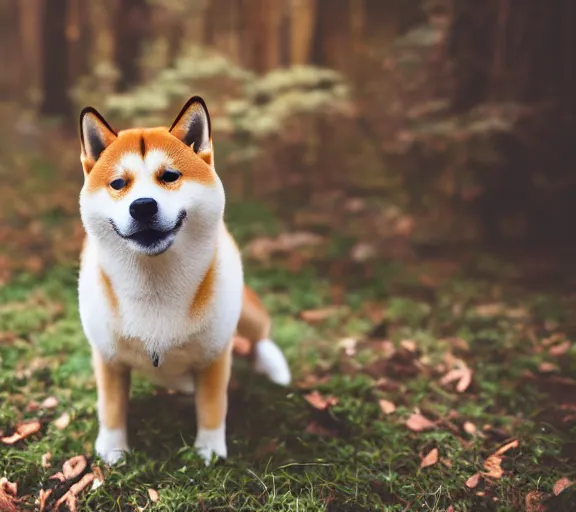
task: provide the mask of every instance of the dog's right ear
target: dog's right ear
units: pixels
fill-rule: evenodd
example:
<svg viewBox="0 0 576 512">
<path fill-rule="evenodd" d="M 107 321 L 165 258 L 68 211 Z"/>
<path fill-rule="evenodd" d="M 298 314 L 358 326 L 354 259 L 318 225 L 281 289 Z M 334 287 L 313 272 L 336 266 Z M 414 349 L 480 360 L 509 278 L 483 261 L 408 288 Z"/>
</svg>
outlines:
<svg viewBox="0 0 576 512">
<path fill-rule="evenodd" d="M 85 173 L 88 174 L 92 169 L 104 150 L 117 138 L 117 134 L 97 111 L 91 107 L 87 107 L 82 110 L 80 117 L 81 160 Z"/>
</svg>

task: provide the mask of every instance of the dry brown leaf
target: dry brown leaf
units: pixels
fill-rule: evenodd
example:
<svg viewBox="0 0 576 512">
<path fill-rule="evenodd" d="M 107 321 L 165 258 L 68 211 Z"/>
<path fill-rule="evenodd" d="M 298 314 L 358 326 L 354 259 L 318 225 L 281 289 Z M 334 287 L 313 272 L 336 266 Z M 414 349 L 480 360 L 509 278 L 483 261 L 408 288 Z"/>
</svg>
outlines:
<svg viewBox="0 0 576 512">
<path fill-rule="evenodd" d="M 503 476 L 503 469 L 501 468 L 501 464 L 502 460 L 501 457 L 494 455 L 490 455 L 484 463 L 484 467 L 486 471 L 482 473 L 483 475 L 491 478 L 498 479 Z"/>
<path fill-rule="evenodd" d="M 5 512 L 17 512 L 18 509 L 14 503 L 18 502 L 17 495 L 17 483 L 11 482 L 5 477 L 1 477 L 0 480 L 0 511 Z"/>
<path fill-rule="evenodd" d="M 513 440 L 500 448 L 493 454 L 496 456 L 500 456 L 502 455 L 511 449 L 516 448 L 520 445 L 518 440 Z"/>
<path fill-rule="evenodd" d="M 52 492 L 52 489 L 41 489 L 39 495 L 39 510 L 40 512 L 44 512 L 46 506 L 46 502 Z"/>
<path fill-rule="evenodd" d="M 417 346 L 415 341 L 406 339 L 400 342 L 400 346 L 410 352 L 414 352 L 417 350 Z"/>
<path fill-rule="evenodd" d="M 457 380 L 456 390 L 460 393 L 464 393 L 471 383 L 472 377 L 472 370 L 462 361 L 458 359 L 459 368 L 452 369 L 442 378 L 440 382 L 442 385 L 446 385 Z"/>
<path fill-rule="evenodd" d="M 422 415 L 423 414 L 415 413 L 410 416 L 406 422 L 406 426 L 413 431 L 418 432 L 431 429 L 435 427 L 435 424 L 430 420 Z"/>
<path fill-rule="evenodd" d="M 526 495 L 525 500 L 525 507 L 526 512 L 545 512 L 546 510 L 543 503 L 549 496 L 548 494 L 540 491 L 531 491 Z"/>
<path fill-rule="evenodd" d="M 504 310 L 504 304 L 500 303 L 494 303 L 490 304 L 486 304 L 477 306 L 474 310 L 477 315 L 483 317 L 488 318 L 498 316 L 502 314 Z"/>
<path fill-rule="evenodd" d="M 233 351 L 237 354 L 241 356 L 248 356 L 251 351 L 251 345 L 250 341 L 246 338 L 239 336 L 233 336 Z"/>
<path fill-rule="evenodd" d="M 569 341 L 564 341 L 564 342 L 559 344 L 559 345 L 552 346 L 549 350 L 549 354 L 555 357 L 557 357 L 565 354 L 570 350 L 571 346 L 571 342 Z"/>
<path fill-rule="evenodd" d="M 76 504 L 76 500 L 75 495 L 68 491 L 56 502 L 55 506 L 55 510 L 58 510 L 62 504 L 66 503 L 67 506 L 70 512 L 77 512 Z"/>
<path fill-rule="evenodd" d="M 59 402 L 57 398 L 53 396 L 49 396 L 42 401 L 41 406 L 43 408 L 48 409 L 55 408 L 58 404 Z"/>
<path fill-rule="evenodd" d="M 76 496 L 89 485 L 94 481 L 95 477 L 94 473 L 87 473 L 77 482 L 70 487 L 69 492 Z"/>
<path fill-rule="evenodd" d="M 481 475 L 478 473 L 476 473 L 469 478 L 468 478 L 465 484 L 467 487 L 472 489 L 476 487 L 478 484 L 480 480 Z"/>
<path fill-rule="evenodd" d="M 47 468 L 51 466 L 51 462 L 52 456 L 51 452 L 46 452 L 48 453 L 43 454 L 41 460 L 41 464 L 43 468 Z"/>
<path fill-rule="evenodd" d="M 41 425 L 39 421 L 35 420 L 33 421 L 25 422 L 20 424 L 16 427 L 16 431 L 13 435 L 6 437 L 2 437 L 1 440 L 3 443 L 11 445 L 36 433 L 41 430 Z"/>
<path fill-rule="evenodd" d="M 17 491 L 18 485 L 14 482 L 10 482 L 6 477 L 2 477 L 1 479 L 0 477 L 0 491 L 1 491 L 9 495 L 11 495 L 15 497 L 17 496 Z"/>
<path fill-rule="evenodd" d="M 336 306 L 327 306 L 327 307 L 310 310 L 301 311 L 300 315 L 303 320 L 309 323 L 318 323 L 324 321 L 329 318 L 337 314 L 342 311 L 342 307 Z"/>
<path fill-rule="evenodd" d="M 92 468 L 94 476 L 94 480 L 91 489 L 94 490 L 101 486 L 103 484 L 104 480 L 104 476 L 101 469 L 97 466 L 93 466 Z"/>
<path fill-rule="evenodd" d="M 542 373 L 551 373 L 556 371 L 560 368 L 556 364 L 548 362 L 541 362 L 539 366 L 539 371 Z"/>
<path fill-rule="evenodd" d="M 349 357 L 353 357 L 356 353 L 357 339 L 352 337 L 348 337 L 340 340 L 338 343 L 339 347 L 344 349 L 345 354 Z"/>
<path fill-rule="evenodd" d="M 318 435 L 324 437 L 334 437 L 337 433 L 324 427 L 320 425 L 315 421 L 311 421 L 307 426 L 305 430 L 306 433 L 311 434 Z"/>
<path fill-rule="evenodd" d="M 567 488 L 573 485 L 573 482 L 572 482 L 568 479 L 564 477 L 560 479 L 554 484 L 553 491 L 554 495 L 557 496 Z"/>
<path fill-rule="evenodd" d="M 87 465 L 86 459 L 83 455 L 79 455 L 71 458 L 64 462 L 62 467 L 64 476 L 68 481 L 77 477 L 86 469 Z"/>
<path fill-rule="evenodd" d="M 157 491 L 154 489 L 150 488 L 147 490 L 150 500 L 155 503 L 159 501 L 159 495 Z"/>
<path fill-rule="evenodd" d="M 467 433 L 471 435 L 473 435 L 477 432 L 477 428 L 473 423 L 469 422 L 465 422 L 463 426 L 464 431 Z"/>
<path fill-rule="evenodd" d="M 307 402 L 315 408 L 321 410 L 326 410 L 329 406 L 338 404 L 338 400 L 336 397 L 329 395 L 324 397 L 317 391 L 315 390 L 310 393 L 303 396 Z"/>
<path fill-rule="evenodd" d="M 56 419 L 53 423 L 55 427 L 61 430 L 65 429 L 69 424 L 70 422 L 70 415 L 66 412 L 64 412 L 60 417 Z"/>
<path fill-rule="evenodd" d="M 380 408 L 384 414 L 388 415 L 393 413 L 396 411 L 396 407 L 394 403 L 390 401 L 383 399 L 379 399 L 379 404 Z"/>
<path fill-rule="evenodd" d="M 438 459 L 439 453 L 437 448 L 433 448 L 422 460 L 420 466 L 421 469 L 431 466 L 437 463 Z"/>
</svg>

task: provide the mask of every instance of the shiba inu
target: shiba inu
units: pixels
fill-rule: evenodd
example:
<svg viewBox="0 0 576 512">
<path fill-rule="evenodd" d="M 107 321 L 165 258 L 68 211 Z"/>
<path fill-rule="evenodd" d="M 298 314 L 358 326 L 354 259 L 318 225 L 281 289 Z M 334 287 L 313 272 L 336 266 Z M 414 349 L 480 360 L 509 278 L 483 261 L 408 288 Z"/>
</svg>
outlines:
<svg viewBox="0 0 576 512">
<path fill-rule="evenodd" d="M 185 105 L 170 128 L 129 129 L 116 133 L 98 112 L 89 106 L 80 115 L 81 160 L 85 180 L 80 195 L 80 213 L 86 236 L 82 252 L 78 287 L 80 316 L 85 334 L 91 346 L 97 389 L 98 433 L 94 450 L 108 463 L 113 464 L 128 450 L 127 415 L 131 370 L 142 372 L 158 385 L 188 393 L 194 392 L 197 423 L 195 448 L 208 465 L 214 456 L 227 457 L 225 426 L 227 407 L 227 389 L 231 368 L 233 335 L 237 333 L 251 341 L 255 369 L 280 385 L 289 385 L 291 374 L 282 352 L 270 338 L 271 321 L 256 294 L 244 285 L 241 255 L 224 222 L 225 195 L 222 183 L 215 170 L 209 111 L 202 97 L 193 97 Z"/>
</svg>

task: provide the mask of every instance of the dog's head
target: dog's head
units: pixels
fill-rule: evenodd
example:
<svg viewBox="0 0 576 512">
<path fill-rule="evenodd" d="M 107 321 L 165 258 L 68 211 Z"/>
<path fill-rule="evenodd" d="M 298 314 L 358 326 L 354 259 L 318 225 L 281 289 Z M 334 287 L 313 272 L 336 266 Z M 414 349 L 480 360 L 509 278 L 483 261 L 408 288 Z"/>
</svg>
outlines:
<svg viewBox="0 0 576 512">
<path fill-rule="evenodd" d="M 83 109 L 80 119 L 81 157 L 85 178 L 80 198 L 81 217 L 86 230 L 104 244 L 115 246 L 119 243 L 138 253 L 150 256 L 158 255 L 165 252 L 185 234 L 181 231 L 190 230 L 198 234 L 215 233 L 223 214 L 225 199 L 222 185 L 214 169 L 214 162 L 210 118 L 205 102 L 199 97 L 193 97 L 185 105 L 170 128 L 131 129 L 116 133 L 96 110 L 90 107 Z"/>
</svg>

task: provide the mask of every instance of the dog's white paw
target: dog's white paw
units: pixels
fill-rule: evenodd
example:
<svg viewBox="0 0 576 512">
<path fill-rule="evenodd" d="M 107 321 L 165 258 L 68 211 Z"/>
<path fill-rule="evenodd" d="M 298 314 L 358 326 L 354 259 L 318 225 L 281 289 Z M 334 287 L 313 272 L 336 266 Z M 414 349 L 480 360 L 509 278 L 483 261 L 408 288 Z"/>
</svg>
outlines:
<svg viewBox="0 0 576 512">
<path fill-rule="evenodd" d="M 222 426 L 215 429 L 209 429 L 199 428 L 195 442 L 195 447 L 198 453 L 202 457 L 207 467 L 211 464 L 213 454 L 223 459 L 227 458 L 227 448 L 225 434 L 225 427 Z"/>
<path fill-rule="evenodd" d="M 127 440 L 126 429 L 111 429 L 101 426 L 95 445 L 95 449 L 97 453 L 107 464 L 112 465 L 116 463 L 121 459 L 125 452 L 129 451 Z"/>
</svg>

